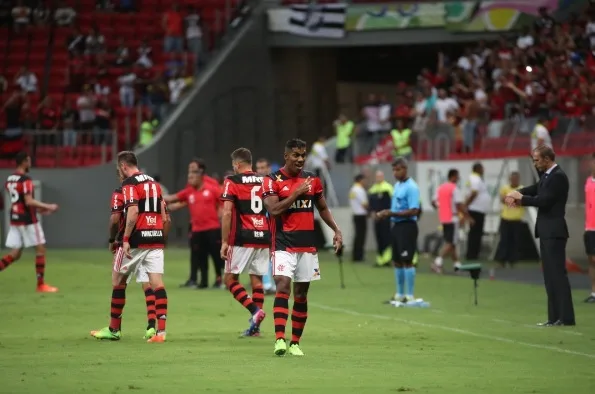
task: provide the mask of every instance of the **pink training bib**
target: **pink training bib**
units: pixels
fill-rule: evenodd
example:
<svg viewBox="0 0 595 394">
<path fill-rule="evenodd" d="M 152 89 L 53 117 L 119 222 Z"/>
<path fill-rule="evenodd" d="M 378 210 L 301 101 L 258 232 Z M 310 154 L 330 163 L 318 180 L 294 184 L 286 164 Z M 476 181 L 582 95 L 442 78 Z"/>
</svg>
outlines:
<svg viewBox="0 0 595 394">
<path fill-rule="evenodd" d="M 449 182 L 444 182 L 437 190 L 437 199 L 439 219 L 441 223 L 452 223 L 455 217 L 455 208 L 454 195 L 456 187 L 456 184 Z"/>
<path fill-rule="evenodd" d="M 586 180 L 585 187 L 585 224 L 586 230 L 595 231 L 595 178 L 590 177 Z"/>
</svg>

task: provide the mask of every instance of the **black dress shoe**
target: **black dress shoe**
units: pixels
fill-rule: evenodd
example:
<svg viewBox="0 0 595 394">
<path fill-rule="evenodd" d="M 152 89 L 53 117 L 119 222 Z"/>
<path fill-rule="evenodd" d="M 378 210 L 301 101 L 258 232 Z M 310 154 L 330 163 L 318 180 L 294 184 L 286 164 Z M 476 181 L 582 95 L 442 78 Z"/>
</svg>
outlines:
<svg viewBox="0 0 595 394">
<path fill-rule="evenodd" d="M 544 327 L 565 326 L 574 326 L 576 325 L 575 322 L 564 322 L 560 320 L 557 320 L 553 322 L 549 321 L 547 321 L 543 323 L 539 323 L 536 325 Z"/>
<path fill-rule="evenodd" d="M 189 280 L 179 286 L 181 288 L 195 288 L 197 285 L 195 281 Z"/>
<path fill-rule="evenodd" d="M 536 324 L 538 325 L 537 326 L 545 327 L 549 327 L 554 326 L 554 322 L 548 321 L 545 322 Z"/>
</svg>

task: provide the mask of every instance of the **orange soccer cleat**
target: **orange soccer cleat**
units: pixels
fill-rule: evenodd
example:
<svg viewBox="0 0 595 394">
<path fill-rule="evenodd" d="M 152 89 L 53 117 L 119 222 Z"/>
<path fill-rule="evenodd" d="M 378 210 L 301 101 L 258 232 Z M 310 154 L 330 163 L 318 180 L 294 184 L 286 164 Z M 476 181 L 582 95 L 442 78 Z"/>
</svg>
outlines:
<svg viewBox="0 0 595 394">
<path fill-rule="evenodd" d="M 46 284 L 40 284 L 39 286 L 38 284 L 36 291 L 42 293 L 55 293 L 59 291 L 60 290 L 56 287 L 51 286 Z"/>
<path fill-rule="evenodd" d="M 166 337 L 165 333 L 159 333 L 146 341 L 149 343 L 162 343 L 166 342 Z"/>
</svg>

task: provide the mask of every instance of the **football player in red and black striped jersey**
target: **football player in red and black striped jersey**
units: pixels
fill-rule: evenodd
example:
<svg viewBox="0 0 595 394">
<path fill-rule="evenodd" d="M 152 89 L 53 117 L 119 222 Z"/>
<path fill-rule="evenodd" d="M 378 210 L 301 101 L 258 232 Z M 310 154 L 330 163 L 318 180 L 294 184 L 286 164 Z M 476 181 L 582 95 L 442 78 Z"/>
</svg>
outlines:
<svg viewBox="0 0 595 394">
<path fill-rule="evenodd" d="M 7 235 L 6 246 L 12 250 L 0 259 L 0 272 L 5 269 L 20 258 L 23 248 L 34 247 L 36 255 L 35 262 L 37 281 L 37 292 L 57 292 L 58 288 L 46 284 L 44 280 L 46 260 L 45 235 L 37 217 L 37 213 L 46 214 L 55 212 L 58 208 L 58 204 L 49 204 L 38 201 L 34 197 L 34 187 L 32 179 L 27 174 L 31 166 L 30 156 L 25 152 L 17 153 L 16 160 L 17 167 L 15 173 L 9 176 L 5 184 L 5 188 L 9 195 L 10 201 L 10 227 Z"/>
<path fill-rule="evenodd" d="M 299 344 L 307 318 L 307 295 L 311 281 L 320 280 L 320 275 L 314 227 L 314 206 L 318 210 L 321 218 L 335 233 L 333 240 L 336 253 L 342 246 L 342 235 L 325 201 L 321 180 L 314 174 L 303 170 L 306 156 L 306 142 L 294 138 L 286 143 L 284 156 L 285 166 L 265 178 L 263 182 L 263 195 L 265 206 L 270 215 L 271 251 L 273 266 L 273 273 L 277 288 L 273 309 L 274 313 L 276 339 L 274 353 L 280 357 L 289 351 L 289 355 L 304 356 Z M 291 317 L 292 323 L 292 335 L 288 350 L 285 338 L 285 330 L 289 312 L 288 305 L 293 280 L 294 303 Z"/>
<path fill-rule="evenodd" d="M 263 309 L 264 297 L 262 278 L 268 271 L 269 265 L 269 248 L 270 238 L 268 221 L 261 196 L 261 192 L 263 176 L 257 175 L 252 169 L 252 154 L 247 148 L 239 148 L 231 154 L 232 164 L 235 174 L 227 177 L 225 181 L 221 198 L 223 202 L 221 257 L 226 260 L 224 282 L 227 287 L 237 301 L 241 304 L 251 313 L 250 326 L 242 336 L 258 336 L 260 325 L 265 316 Z M 248 273 L 250 277 L 252 290 L 252 299 L 248 294 L 245 289 L 239 281 L 240 273 Z"/>
</svg>

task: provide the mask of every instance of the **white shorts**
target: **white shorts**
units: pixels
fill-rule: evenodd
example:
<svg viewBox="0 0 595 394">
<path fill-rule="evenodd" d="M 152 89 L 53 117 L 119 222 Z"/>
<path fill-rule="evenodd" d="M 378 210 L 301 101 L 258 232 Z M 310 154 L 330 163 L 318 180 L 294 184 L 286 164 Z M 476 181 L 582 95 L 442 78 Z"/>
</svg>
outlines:
<svg viewBox="0 0 595 394">
<path fill-rule="evenodd" d="M 6 242 L 5 244 L 7 248 L 16 249 L 27 248 L 45 244 L 46 242 L 43 230 L 39 222 L 34 224 L 24 225 L 11 225 L 8 232 Z"/>
<path fill-rule="evenodd" d="M 229 248 L 225 269 L 225 273 L 231 273 L 236 274 L 247 273 L 253 275 L 265 276 L 268 272 L 269 262 L 269 248 L 253 248 L 238 246 L 233 246 Z"/>
<path fill-rule="evenodd" d="M 290 277 L 295 282 L 309 282 L 317 280 L 320 280 L 320 275 L 319 262 L 317 253 L 297 253 L 282 251 L 274 251 L 272 254 L 272 258 L 273 276 L 283 276 Z"/>
<path fill-rule="evenodd" d="M 128 276 L 127 284 L 129 283 L 133 275 L 136 275 L 136 283 L 145 283 L 149 282 L 148 273 L 164 273 L 164 254 L 163 249 L 131 249 L 132 258 L 127 258 L 124 253 L 121 246 L 114 255 L 113 264 L 113 271 Z"/>
</svg>

